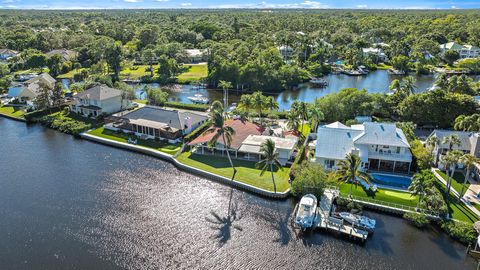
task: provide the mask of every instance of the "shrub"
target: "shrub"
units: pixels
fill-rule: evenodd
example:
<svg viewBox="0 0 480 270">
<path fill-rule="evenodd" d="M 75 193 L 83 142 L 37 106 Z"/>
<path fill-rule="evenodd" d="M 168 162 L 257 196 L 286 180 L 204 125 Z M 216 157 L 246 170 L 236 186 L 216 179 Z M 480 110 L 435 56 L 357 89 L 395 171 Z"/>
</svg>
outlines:
<svg viewBox="0 0 480 270">
<path fill-rule="evenodd" d="M 296 174 L 297 171 L 300 164 L 304 160 L 305 156 L 305 146 L 301 145 L 293 163 L 291 166 L 290 174 L 290 178 L 295 178 Z"/>
<path fill-rule="evenodd" d="M 417 213 L 405 213 L 403 216 L 405 219 L 409 221 L 414 225 L 419 228 L 422 228 L 429 224 L 429 220 L 427 218 L 425 214 Z"/>
<path fill-rule="evenodd" d="M 464 222 L 449 221 L 445 221 L 441 223 L 441 225 L 442 229 L 451 237 L 459 241 L 464 244 L 474 243 L 476 239 L 477 235 L 477 234 L 472 225 Z"/>
<path fill-rule="evenodd" d="M 187 142 L 189 142 L 196 138 L 199 135 L 205 131 L 209 126 L 210 128 L 210 123 L 211 122 L 207 121 L 198 127 L 193 131 L 184 137 L 184 141 Z"/>
<path fill-rule="evenodd" d="M 351 201 L 347 204 L 347 208 L 350 210 L 360 210 L 360 212 L 363 208 L 364 207 L 360 204 L 353 201 Z"/>
<path fill-rule="evenodd" d="M 348 205 L 350 201 L 346 198 L 341 197 L 337 197 L 336 200 L 336 204 L 339 206 L 346 206 Z"/>
<path fill-rule="evenodd" d="M 302 170 L 298 170 L 296 174 L 295 179 L 292 184 L 291 189 L 293 195 L 299 197 L 309 193 L 313 194 L 319 199 L 320 199 L 327 184 L 327 177 L 322 168 L 319 164 L 307 162 L 302 162 Z"/>
<path fill-rule="evenodd" d="M 57 130 L 68 134 L 77 135 L 91 128 L 91 125 L 87 123 L 73 119 L 61 113 L 53 113 L 55 114 L 46 115 L 39 119 L 41 123 L 47 126 Z"/>
<path fill-rule="evenodd" d="M 175 108 L 190 110 L 204 112 L 208 110 L 209 106 L 205 104 L 189 104 L 177 102 L 167 102 L 166 101 L 165 106 Z"/>
</svg>

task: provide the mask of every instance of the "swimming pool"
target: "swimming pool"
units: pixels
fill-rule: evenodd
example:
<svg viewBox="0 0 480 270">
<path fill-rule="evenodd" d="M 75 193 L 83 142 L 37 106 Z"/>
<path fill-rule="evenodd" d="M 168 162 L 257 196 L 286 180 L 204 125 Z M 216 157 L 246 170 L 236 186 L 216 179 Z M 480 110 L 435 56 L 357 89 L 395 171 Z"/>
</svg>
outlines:
<svg viewBox="0 0 480 270">
<path fill-rule="evenodd" d="M 371 181 L 376 184 L 384 186 L 389 187 L 389 186 L 395 188 L 406 189 L 410 186 L 411 182 L 411 177 L 397 175 L 385 174 L 375 173 L 371 173 L 372 178 Z"/>
</svg>

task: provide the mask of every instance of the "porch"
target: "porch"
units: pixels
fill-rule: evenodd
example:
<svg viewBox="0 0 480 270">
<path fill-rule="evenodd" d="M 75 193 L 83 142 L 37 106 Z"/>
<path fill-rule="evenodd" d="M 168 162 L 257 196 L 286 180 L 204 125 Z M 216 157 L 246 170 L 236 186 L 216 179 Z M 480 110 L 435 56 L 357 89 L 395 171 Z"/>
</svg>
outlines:
<svg viewBox="0 0 480 270">
<path fill-rule="evenodd" d="M 390 160 L 374 159 L 368 159 L 368 164 L 365 164 L 365 167 L 369 170 L 373 171 L 388 172 L 397 173 L 410 174 L 411 168 L 411 162 L 403 161 Z"/>
</svg>

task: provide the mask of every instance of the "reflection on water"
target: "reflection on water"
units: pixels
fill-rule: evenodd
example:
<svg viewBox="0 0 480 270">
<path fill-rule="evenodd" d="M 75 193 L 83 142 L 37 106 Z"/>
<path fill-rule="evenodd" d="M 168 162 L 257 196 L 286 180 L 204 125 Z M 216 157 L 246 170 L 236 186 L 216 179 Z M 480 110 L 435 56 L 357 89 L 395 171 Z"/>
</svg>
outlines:
<svg viewBox="0 0 480 270">
<path fill-rule="evenodd" d="M 399 218 L 375 213 L 367 213 L 378 221 L 378 227 L 374 235 L 363 245 L 322 232 L 300 233 L 292 227 L 294 200 L 276 201 L 266 199 L 179 171 L 172 165 L 157 159 L 81 140 L 38 126 L 30 126 L 0 118 L 0 170 L 3 174 L 0 178 L 0 264 L 2 269 L 309 269 L 475 269 L 475 263 L 465 255 L 465 247 L 451 240 L 438 230 L 418 230 Z"/>
</svg>

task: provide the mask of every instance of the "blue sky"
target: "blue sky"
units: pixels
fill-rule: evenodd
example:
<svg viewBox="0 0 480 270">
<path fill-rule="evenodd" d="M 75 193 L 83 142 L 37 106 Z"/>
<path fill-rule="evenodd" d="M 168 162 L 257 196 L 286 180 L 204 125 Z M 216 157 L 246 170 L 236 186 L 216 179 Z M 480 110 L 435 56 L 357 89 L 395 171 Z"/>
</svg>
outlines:
<svg viewBox="0 0 480 270">
<path fill-rule="evenodd" d="M 398 9 L 455 9 L 459 8 L 463 9 L 480 8 L 480 0 L 455 0 L 451 1 L 417 0 L 393 1 L 379 0 L 273 0 L 173 0 L 69 0 L 0 0 L 0 8 L 5 9 L 106 9 L 152 8 L 160 9 L 183 8 L 311 8 L 346 8 L 369 9 L 387 9 L 391 8 Z"/>
</svg>

